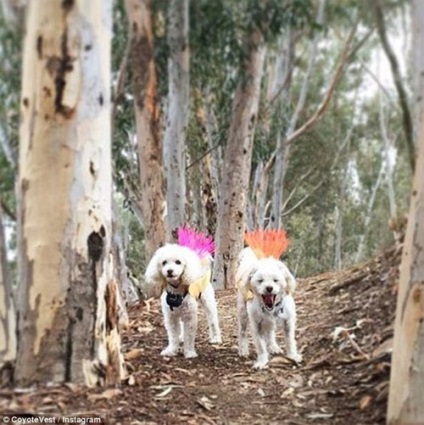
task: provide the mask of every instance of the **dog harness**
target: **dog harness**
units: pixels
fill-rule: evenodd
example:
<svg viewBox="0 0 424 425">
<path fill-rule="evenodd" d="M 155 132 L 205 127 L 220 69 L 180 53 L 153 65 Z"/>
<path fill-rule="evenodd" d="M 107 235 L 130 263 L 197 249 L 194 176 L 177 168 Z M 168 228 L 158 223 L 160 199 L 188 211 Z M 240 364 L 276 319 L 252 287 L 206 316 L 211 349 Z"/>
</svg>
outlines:
<svg viewBox="0 0 424 425">
<path fill-rule="evenodd" d="M 208 270 L 203 276 L 196 280 L 191 284 L 189 286 L 187 291 L 183 294 L 175 293 L 167 291 L 166 301 L 172 312 L 174 308 L 180 307 L 183 301 L 187 294 L 189 294 L 196 299 L 200 299 L 202 293 L 206 288 L 206 287 L 210 281 L 211 275 L 211 270 Z M 174 286 L 168 282 L 169 285 Z"/>
</svg>

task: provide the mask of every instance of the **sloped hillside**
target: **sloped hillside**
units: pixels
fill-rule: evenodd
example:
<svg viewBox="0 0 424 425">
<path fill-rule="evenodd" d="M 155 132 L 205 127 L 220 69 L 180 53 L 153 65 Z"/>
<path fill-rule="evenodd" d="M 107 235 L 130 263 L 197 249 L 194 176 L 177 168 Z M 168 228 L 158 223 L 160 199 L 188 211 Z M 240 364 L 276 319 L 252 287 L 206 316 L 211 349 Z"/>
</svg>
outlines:
<svg viewBox="0 0 424 425">
<path fill-rule="evenodd" d="M 198 359 L 187 360 L 182 357 L 163 359 L 158 354 L 167 341 L 157 300 L 138 304 L 130 308 L 130 326 L 124 333 L 123 339 L 129 373 L 128 381 L 119 388 L 89 390 L 71 385 L 27 390 L 2 389 L 0 393 L 0 409 L 4 414 L 55 415 L 58 424 L 63 416 L 101 417 L 105 423 L 116 424 L 324 424 L 384 424 L 387 399 L 391 349 L 400 249 L 392 248 L 371 261 L 338 273 L 327 273 L 300 281 L 296 299 L 299 317 L 297 334 L 299 346 L 304 358 L 303 365 L 297 366 L 282 356 L 274 357 L 268 370 L 253 371 L 253 346 L 251 359 L 244 360 L 237 357 L 237 331 L 235 311 L 235 291 L 225 291 L 218 293 L 219 306 L 224 342 L 220 347 L 213 347 L 208 344 L 204 317 L 201 322 L 198 340 Z"/>
</svg>

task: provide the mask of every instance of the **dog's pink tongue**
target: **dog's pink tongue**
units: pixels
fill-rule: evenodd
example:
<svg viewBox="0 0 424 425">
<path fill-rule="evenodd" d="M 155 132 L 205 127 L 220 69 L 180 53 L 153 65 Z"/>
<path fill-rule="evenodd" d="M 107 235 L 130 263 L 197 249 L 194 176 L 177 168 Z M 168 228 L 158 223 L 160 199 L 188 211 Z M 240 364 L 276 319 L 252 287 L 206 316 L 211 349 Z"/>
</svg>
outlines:
<svg viewBox="0 0 424 425">
<path fill-rule="evenodd" d="M 267 295 L 263 295 L 263 299 L 266 306 L 269 307 L 273 307 L 275 298 L 275 295 L 273 294 L 265 294 Z"/>
</svg>

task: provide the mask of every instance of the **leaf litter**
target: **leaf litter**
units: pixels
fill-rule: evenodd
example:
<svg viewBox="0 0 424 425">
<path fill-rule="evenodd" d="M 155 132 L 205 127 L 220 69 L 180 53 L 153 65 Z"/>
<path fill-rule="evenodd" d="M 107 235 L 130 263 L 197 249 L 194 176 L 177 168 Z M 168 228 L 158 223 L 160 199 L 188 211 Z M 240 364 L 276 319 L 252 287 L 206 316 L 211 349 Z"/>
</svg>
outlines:
<svg viewBox="0 0 424 425">
<path fill-rule="evenodd" d="M 59 386 L 43 386 L 26 389 L 12 389 L 6 381 L 0 388 L 0 414 L 34 414 L 44 412 L 49 415 L 61 417 L 76 414 L 103 418 L 105 423 L 116 425 L 136 424 L 215 424 L 220 425 L 289 424 L 384 424 L 387 405 L 391 355 L 393 343 L 393 326 L 401 249 L 394 246 L 370 261 L 340 272 L 327 273 L 298 281 L 299 289 L 295 295 L 298 312 L 297 339 L 304 361 L 298 366 L 282 355 L 273 357 L 267 370 L 253 371 L 254 350 L 251 344 L 251 356 L 246 359 L 237 357 L 237 344 L 236 294 L 234 290 L 216 291 L 224 343 L 217 348 L 209 344 L 205 316 L 200 312 L 199 329 L 196 344 L 199 357 L 195 359 L 184 359 L 182 355 L 167 360 L 159 355 L 166 343 L 166 336 L 158 300 L 153 300 L 137 303 L 129 307 L 129 326 L 121 333 L 128 376 L 119 388 L 87 388 L 69 383 Z M 277 338 L 284 348 L 282 332 Z"/>
</svg>

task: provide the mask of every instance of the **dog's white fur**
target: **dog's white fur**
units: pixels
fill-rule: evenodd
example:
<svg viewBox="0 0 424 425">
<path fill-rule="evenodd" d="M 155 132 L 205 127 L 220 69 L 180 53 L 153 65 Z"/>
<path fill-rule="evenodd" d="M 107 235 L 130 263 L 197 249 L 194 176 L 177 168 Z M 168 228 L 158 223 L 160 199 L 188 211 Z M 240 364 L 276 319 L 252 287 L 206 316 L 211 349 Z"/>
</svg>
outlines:
<svg viewBox="0 0 424 425">
<path fill-rule="evenodd" d="M 195 346 L 195 339 L 198 323 L 198 301 L 201 305 L 205 310 L 209 328 L 209 339 L 211 343 L 221 343 L 221 336 L 218 319 L 218 313 L 213 286 L 209 281 L 199 300 L 196 299 L 187 292 L 190 285 L 203 276 L 210 270 L 211 260 L 202 261 L 192 249 L 175 244 L 167 244 L 157 250 L 149 263 L 145 273 L 146 283 L 150 288 L 151 293 L 161 293 L 161 305 L 168 337 L 168 345 L 160 354 L 164 356 L 175 356 L 178 352 L 180 340 L 182 341 L 185 358 L 192 358 L 197 357 Z M 181 305 L 171 309 L 166 300 L 168 292 L 182 295 L 187 293 Z"/>
<path fill-rule="evenodd" d="M 257 355 L 257 359 L 253 368 L 260 369 L 267 367 L 269 360 L 269 354 L 279 354 L 283 352 L 276 340 L 276 328 L 282 324 L 284 331 L 288 357 L 298 362 L 303 359 L 297 351 L 295 336 L 296 318 L 296 311 L 295 304 L 292 294 L 296 288 L 296 281 L 285 264 L 273 258 L 258 259 L 252 249 L 246 248 L 240 252 L 237 274 L 237 279 L 239 287 L 237 303 L 238 323 L 238 333 L 239 355 L 244 357 L 249 355 L 249 347 L 247 331 L 249 323 Z M 272 309 L 265 304 L 263 295 L 275 295 L 275 300 Z M 249 291 L 253 296 L 248 300 L 246 295 Z"/>
</svg>

